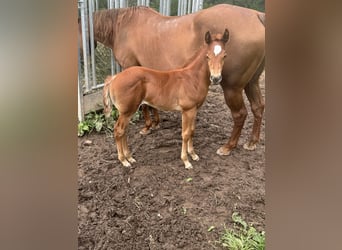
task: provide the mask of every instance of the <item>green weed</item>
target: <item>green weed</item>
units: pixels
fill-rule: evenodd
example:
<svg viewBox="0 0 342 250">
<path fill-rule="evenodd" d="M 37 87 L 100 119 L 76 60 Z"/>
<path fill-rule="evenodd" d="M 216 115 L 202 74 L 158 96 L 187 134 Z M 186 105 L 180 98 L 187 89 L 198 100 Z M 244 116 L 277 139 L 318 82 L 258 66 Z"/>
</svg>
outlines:
<svg viewBox="0 0 342 250">
<path fill-rule="evenodd" d="M 259 232 L 251 225 L 248 225 L 239 215 L 236 211 L 232 216 L 234 224 L 234 229 L 229 229 L 225 228 L 225 232 L 221 238 L 220 243 L 225 247 L 230 250 L 265 250 L 265 231 Z"/>
<path fill-rule="evenodd" d="M 85 118 L 83 122 L 79 122 L 78 125 L 78 136 L 80 137 L 95 130 L 97 132 L 103 131 L 108 132 L 113 132 L 113 126 L 119 115 L 118 111 L 114 108 L 112 109 L 111 115 L 107 120 L 102 112 L 91 112 L 85 115 Z M 131 119 L 130 123 L 134 123 L 138 121 L 140 118 L 141 111 L 137 111 L 133 116 Z"/>
</svg>

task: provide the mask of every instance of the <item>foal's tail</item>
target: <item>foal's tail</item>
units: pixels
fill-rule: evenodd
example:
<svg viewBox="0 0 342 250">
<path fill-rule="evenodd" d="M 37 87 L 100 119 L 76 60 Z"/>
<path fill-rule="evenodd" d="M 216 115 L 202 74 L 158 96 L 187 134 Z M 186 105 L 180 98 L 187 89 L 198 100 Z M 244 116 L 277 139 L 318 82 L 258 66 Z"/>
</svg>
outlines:
<svg viewBox="0 0 342 250">
<path fill-rule="evenodd" d="M 108 76 L 105 80 L 105 84 L 103 90 L 103 101 L 104 109 L 103 111 L 106 118 L 109 118 L 112 110 L 112 102 L 109 91 L 110 87 L 110 85 L 112 81 L 115 77 L 116 76 Z"/>
</svg>

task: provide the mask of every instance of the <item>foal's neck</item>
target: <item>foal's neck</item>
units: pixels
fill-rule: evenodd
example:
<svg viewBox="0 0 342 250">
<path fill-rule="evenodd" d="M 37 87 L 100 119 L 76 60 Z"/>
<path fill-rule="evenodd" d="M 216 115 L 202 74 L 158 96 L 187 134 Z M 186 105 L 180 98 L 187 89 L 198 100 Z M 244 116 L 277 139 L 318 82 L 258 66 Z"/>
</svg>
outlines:
<svg viewBox="0 0 342 250">
<path fill-rule="evenodd" d="M 193 60 L 186 65 L 185 69 L 193 70 L 196 71 L 196 74 L 202 74 L 206 76 L 209 75 L 209 68 L 208 64 L 206 60 L 206 56 L 208 48 L 208 46 L 207 45 L 203 45 L 193 57 Z"/>
</svg>

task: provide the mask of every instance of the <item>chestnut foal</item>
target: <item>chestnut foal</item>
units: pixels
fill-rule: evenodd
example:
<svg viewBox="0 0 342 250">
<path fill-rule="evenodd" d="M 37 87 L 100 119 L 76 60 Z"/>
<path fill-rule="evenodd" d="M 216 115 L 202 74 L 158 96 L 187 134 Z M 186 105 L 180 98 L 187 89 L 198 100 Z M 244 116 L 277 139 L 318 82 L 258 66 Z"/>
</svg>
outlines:
<svg viewBox="0 0 342 250">
<path fill-rule="evenodd" d="M 211 35 L 209 31 L 205 34 L 205 40 L 206 44 L 200 49 L 192 59 L 184 68 L 168 71 L 159 71 L 143 67 L 131 67 L 114 76 L 107 77 L 103 92 L 104 113 L 107 118 L 110 114 L 112 109 L 111 101 L 115 105 L 119 112 L 119 117 L 114 127 L 114 135 L 117 147 L 118 158 L 123 165 L 127 167 L 136 161 L 135 160 L 128 149 L 126 129 L 132 116 L 137 110 L 141 104 L 147 104 L 155 108 L 166 111 L 178 111 L 182 112 L 182 146 L 181 157 L 187 169 L 193 168 L 188 159 L 187 152 L 189 153 L 193 160 L 199 160 L 199 156 L 195 153 L 193 145 L 193 137 L 195 126 L 195 120 L 198 108 L 202 105 L 207 95 L 210 82 L 215 84 L 219 83 L 222 79 L 221 73 L 226 55 L 225 46 L 229 38 L 229 33 L 227 29 L 221 34 Z"/>
</svg>

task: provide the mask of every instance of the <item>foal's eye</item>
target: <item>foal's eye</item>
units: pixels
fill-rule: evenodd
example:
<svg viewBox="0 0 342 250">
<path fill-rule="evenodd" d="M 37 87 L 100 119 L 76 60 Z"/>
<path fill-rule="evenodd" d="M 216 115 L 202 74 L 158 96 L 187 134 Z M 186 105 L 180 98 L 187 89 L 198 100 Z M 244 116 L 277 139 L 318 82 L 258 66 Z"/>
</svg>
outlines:
<svg viewBox="0 0 342 250">
<path fill-rule="evenodd" d="M 210 59 L 207 53 L 206 58 L 207 59 L 209 60 Z"/>
</svg>

